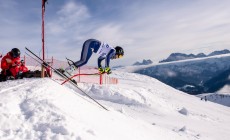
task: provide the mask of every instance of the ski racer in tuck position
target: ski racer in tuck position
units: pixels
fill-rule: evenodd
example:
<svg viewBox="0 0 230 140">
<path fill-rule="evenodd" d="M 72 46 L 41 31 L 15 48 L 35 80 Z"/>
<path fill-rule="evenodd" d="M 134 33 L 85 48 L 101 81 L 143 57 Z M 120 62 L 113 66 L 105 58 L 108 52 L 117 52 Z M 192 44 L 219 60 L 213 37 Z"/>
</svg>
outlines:
<svg viewBox="0 0 230 140">
<path fill-rule="evenodd" d="M 99 55 L 98 62 L 98 69 L 100 74 L 105 73 L 110 74 L 111 72 L 111 70 L 109 66 L 110 62 L 110 59 L 117 59 L 123 57 L 124 53 L 123 47 L 117 46 L 114 48 L 108 44 L 94 39 L 89 39 L 84 42 L 82 49 L 80 60 L 75 62 L 65 69 L 64 74 L 64 75 L 71 76 L 74 71 L 79 67 L 83 66 L 83 65 L 87 64 L 88 60 L 89 60 L 93 53 L 95 53 Z M 104 59 L 105 61 L 105 68 L 102 67 L 101 63 Z"/>
</svg>

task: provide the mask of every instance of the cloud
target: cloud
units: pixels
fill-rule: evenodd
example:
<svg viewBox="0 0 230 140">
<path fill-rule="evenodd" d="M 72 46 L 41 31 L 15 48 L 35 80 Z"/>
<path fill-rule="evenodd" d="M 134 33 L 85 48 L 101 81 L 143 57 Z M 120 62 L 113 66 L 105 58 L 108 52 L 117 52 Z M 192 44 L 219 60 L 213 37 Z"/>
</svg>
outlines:
<svg viewBox="0 0 230 140">
<path fill-rule="evenodd" d="M 56 14 L 56 18 L 53 18 L 52 21 L 48 21 L 47 27 L 50 34 L 60 34 L 65 32 L 66 31 L 72 31 L 72 29 L 76 29 L 80 23 L 85 21 L 86 20 L 90 17 L 90 15 L 87 8 L 83 5 L 76 3 L 73 1 L 70 1 L 66 2 Z"/>
<path fill-rule="evenodd" d="M 47 41 L 47 45 L 52 52 L 50 50 L 50 53 L 59 55 L 60 57 L 58 57 L 64 59 L 66 55 L 72 56 L 76 56 L 76 54 L 80 54 L 80 52 L 79 52 L 83 42 L 82 41 L 82 37 L 87 31 L 84 26 L 84 22 L 86 22 L 90 18 L 90 14 L 86 6 L 81 4 L 74 1 L 66 1 L 62 6 L 55 14 L 51 19 L 46 21 L 47 22 L 46 26 L 46 30 L 47 38 L 46 36 Z M 65 54 L 62 53 L 62 57 L 60 52 L 66 52 Z"/>
<path fill-rule="evenodd" d="M 157 59 L 159 60 L 164 58 L 171 53 L 176 51 L 178 52 L 182 52 L 186 50 L 190 50 L 203 51 L 199 48 L 209 47 L 217 44 L 216 42 L 225 42 L 225 47 L 227 46 L 226 41 L 229 35 L 227 31 L 229 28 L 229 8 L 226 7 L 224 3 L 219 3 L 215 1 L 195 1 L 191 2 L 185 1 L 181 2 L 177 1 L 176 2 L 168 1 L 163 2 L 157 1 L 150 1 L 144 2 L 136 0 L 131 3 L 127 6 L 125 1 L 123 6 L 120 1 L 116 2 L 122 6 L 116 6 L 111 12 L 107 7 L 103 12 L 108 12 L 107 16 L 100 12 L 100 17 L 97 13 L 93 13 L 89 5 L 78 5 L 83 12 L 77 12 L 75 20 L 70 13 L 75 13 L 62 10 L 58 11 L 60 18 L 66 20 L 60 20 L 60 25 L 65 27 L 57 29 L 72 30 L 66 32 L 72 36 L 62 35 L 69 38 L 67 40 L 79 46 L 78 53 L 84 40 L 91 38 L 95 38 L 109 43 L 113 45 L 123 45 L 126 51 L 126 56 L 121 63 L 125 63 L 125 64 L 136 61 L 135 59 L 153 59 Z M 106 7 L 106 4 L 100 3 L 100 7 Z M 68 9 L 75 9 L 76 5 Z M 97 9 L 98 4 L 93 7 Z M 64 26 L 63 23 L 66 25 L 73 25 L 71 26 Z M 82 19 L 78 19 L 77 17 L 82 17 Z M 83 14 L 79 16 L 79 13 Z"/>
<path fill-rule="evenodd" d="M 96 19 L 92 20 L 92 14 L 86 6 L 80 3 L 72 1 L 68 1 L 56 12 L 56 16 L 51 20 L 47 21 L 47 32 L 46 30 L 47 38 L 47 46 L 54 48 L 56 49 L 52 49 L 52 54 L 58 54 L 58 52 L 66 52 L 65 55 L 69 55 L 70 58 L 76 59 L 80 57 L 81 48 L 84 41 L 88 39 L 93 38 L 106 42 L 113 46 L 121 45 L 120 46 L 128 44 L 133 41 L 129 38 L 125 37 L 121 26 L 112 21 L 104 21 L 100 19 Z"/>
<path fill-rule="evenodd" d="M 124 47 L 125 51 L 125 56 L 122 60 L 117 62 L 121 64 L 128 64 L 145 59 L 160 60 L 165 58 L 171 53 L 175 52 L 190 53 L 207 51 L 205 52 L 221 49 L 226 49 L 230 48 L 230 43 L 229 39 L 230 33 L 230 10 L 228 6 L 230 1 L 226 0 L 219 1 L 213 0 L 195 0 L 191 1 L 187 0 L 169 0 L 165 1 L 157 0 L 146 1 L 140 0 L 133 0 L 132 2 L 125 0 L 110 1 L 100 0 L 95 1 L 79 0 L 71 0 L 61 1 L 49 0 L 49 4 L 46 6 L 45 29 L 45 44 L 50 55 L 62 59 L 66 56 L 76 59 L 80 57 L 81 47 L 85 40 L 92 38 L 107 42 L 113 46 L 119 45 Z M 22 50 L 25 46 L 31 46 L 36 51 L 41 50 L 41 2 L 28 0 L 21 1 L 14 0 L 0 1 L 0 32 L 0 51 L 5 51 L 12 47 L 18 47 Z"/>
<path fill-rule="evenodd" d="M 166 1 L 161 3 L 154 7 L 154 2 L 150 3 L 146 3 L 149 5 L 135 5 L 130 9 L 126 9 L 126 15 L 130 15 L 129 16 L 124 24 L 127 28 L 122 32 L 129 32 L 130 37 L 136 41 L 129 45 L 134 46 L 135 50 L 140 49 L 138 48 L 141 44 L 143 52 L 148 56 L 151 57 L 151 54 L 159 58 L 166 57 L 166 55 L 172 52 L 181 52 L 184 50 L 188 50 L 199 49 L 205 45 L 214 42 L 226 42 L 229 35 L 230 35 L 227 31 L 230 29 L 228 24 L 230 20 L 229 15 L 230 11 L 226 3 L 220 3 L 216 1 L 194 1 L 191 3 L 186 2 L 182 2 L 179 4 L 177 0 L 173 5 L 170 1 Z M 145 7 L 142 9 L 137 7 Z M 135 11 L 133 9 L 139 9 Z M 135 13 L 134 15 L 129 13 Z"/>
</svg>

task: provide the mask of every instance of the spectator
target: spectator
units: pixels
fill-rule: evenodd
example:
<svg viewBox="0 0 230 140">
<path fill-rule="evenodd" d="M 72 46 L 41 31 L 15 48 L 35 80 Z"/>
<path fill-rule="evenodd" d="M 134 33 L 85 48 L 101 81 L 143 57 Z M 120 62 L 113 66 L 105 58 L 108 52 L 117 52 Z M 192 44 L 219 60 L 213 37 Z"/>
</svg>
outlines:
<svg viewBox="0 0 230 140">
<path fill-rule="evenodd" d="M 24 64 L 24 62 L 21 62 L 20 59 L 20 54 L 21 54 L 19 49 L 18 48 L 14 48 L 4 56 L 1 61 L 1 69 L 2 69 L 0 77 L 0 81 L 5 81 L 11 79 L 11 80 L 14 79 L 22 78 L 22 75 L 29 70 L 27 68 Z"/>
</svg>

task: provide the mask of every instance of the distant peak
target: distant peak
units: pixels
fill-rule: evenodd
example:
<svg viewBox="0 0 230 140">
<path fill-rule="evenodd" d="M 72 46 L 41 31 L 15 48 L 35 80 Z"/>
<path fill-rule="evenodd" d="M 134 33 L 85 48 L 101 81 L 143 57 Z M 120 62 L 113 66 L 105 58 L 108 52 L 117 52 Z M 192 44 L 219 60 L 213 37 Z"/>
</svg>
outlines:
<svg viewBox="0 0 230 140">
<path fill-rule="evenodd" d="M 142 62 L 136 62 L 132 65 L 148 65 L 153 63 L 150 59 L 146 60 L 144 58 Z"/>
<path fill-rule="evenodd" d="M 170 54 L 168 58 L 161 61 L 158 63 L 167 62 L 182 60 L 190 59 L 199 58 L 205 57 L 218 55 L 225 54 L 226 54 L 230 53 L 230 51 L 226 49 L 223 50 L 217 51 L 215 51 L 213 52 L 208 55 L 206 55 L 203 53 L 198 53 L 197 55 L 191 54 L 178 53 L 174 53 Z"/>
</svg>

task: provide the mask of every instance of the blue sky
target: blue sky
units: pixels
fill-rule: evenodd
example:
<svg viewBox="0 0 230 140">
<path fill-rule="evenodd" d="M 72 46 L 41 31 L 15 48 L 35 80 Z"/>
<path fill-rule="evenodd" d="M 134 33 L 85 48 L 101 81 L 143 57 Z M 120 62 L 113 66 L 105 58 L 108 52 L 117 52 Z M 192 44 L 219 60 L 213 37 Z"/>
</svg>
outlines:
<svg viewBox="0 0 230 140">
<path fill-rule="evenodd" d="M 154 61 L 158 61 L 163 59 L 173 52 L 192 53 L 196 54 L 200 52 L 209 53 L 214 50 L 230 49 L 230 1 L 228 0 L 135 0 L 48 0 L 48 5 L 46 5 L 45 22 L 45 42 L 47 57 L 52 57 L 64 60 L 65 56 L 75 61 L 79 59 L 83 42 L 90 38 L 94 38 L 106 42 L 115 47 L 117 45 L 122 46 L 125 50 L 125 57 L 119 60 L 115 60 L 111 62 L 111 66 L 122 65 L 130 65 L 137 61 L 141 61 L 144 59 L 150 59 Z M 0 2 L 0 52 L 5 53 L 13 47 L 18 47 L 24 54 L 25 50 L 25 46 L 33 50 L 38 54 L 41 50 L 41 0 L 6 0 Z M 88 65 L 97 65 L 97 55 L 95 53 Z"/>
</svg>

